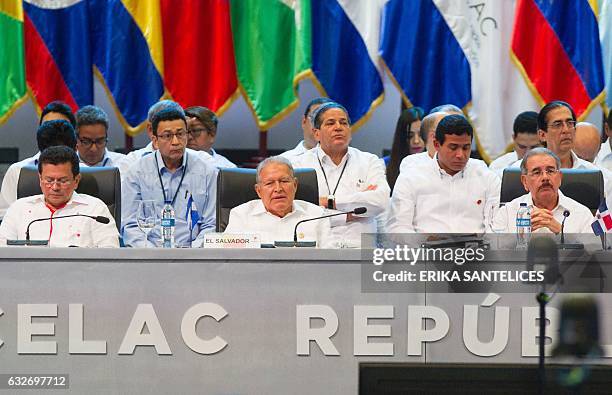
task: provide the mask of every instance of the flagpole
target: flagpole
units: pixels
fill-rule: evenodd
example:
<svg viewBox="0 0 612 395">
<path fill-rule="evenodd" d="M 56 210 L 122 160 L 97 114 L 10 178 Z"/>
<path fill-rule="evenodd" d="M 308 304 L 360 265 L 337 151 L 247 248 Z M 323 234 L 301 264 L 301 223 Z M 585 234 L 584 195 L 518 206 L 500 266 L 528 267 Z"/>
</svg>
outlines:
<svg viewBox="0 0 612 395">
<path fill-rule="evenodd" d="M 188 200 L 189 204 L 189 209 L 188 214 L 189 220 L 188 218 L 189 234 L 189 248 L 192 248 L 192 236 L 193 226 L 192 221 L 193 223 L 192 215 L 192 211 L 193 205 L 192 201 L 193 199 L 191 193 L 190 195 L 190 199 Z"/>
</svg>

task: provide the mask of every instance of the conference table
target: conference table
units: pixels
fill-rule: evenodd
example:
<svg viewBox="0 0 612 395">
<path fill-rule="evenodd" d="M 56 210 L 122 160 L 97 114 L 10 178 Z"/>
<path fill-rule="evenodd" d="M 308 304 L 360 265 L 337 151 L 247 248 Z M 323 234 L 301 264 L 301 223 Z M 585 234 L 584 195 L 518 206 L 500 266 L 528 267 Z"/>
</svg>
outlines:
<svg viewBox="0 0 612 395">
<path fill-rule="evenodd" d="M 93 249 L 27 247 L 0 248 L 0 382 L 0 390 L 10 377 L 33 377 L 61 375 L 64 385 L 55 381 L 56 388 L 72 393 L 101 393 L 312 394 L 358 394 L 361 366 L 405 364 L 438 366 L 448 364 L 537 365 L 537 305 L 534 295 L 538 288 L 522 288 L 506 282 L 501 288 L 492 287 L 457 289 L 433 287 L 426 282 L 381 285 L 372 280 L 375 271 L 396 270 L 392 264 L 373 265 L 371 251 L 352 249 L 327 250 L 304 248 L 248 249 Z M 599 301 L 603 356 L 596 364 L 611 365 L 612 358 L 612 323 L 610 289 L 606 282 L 594 296 Z M 557 294 L 549 305 L 546 351 L 549 355 L 558 339 L 559 303 L 565 295 Z M 523 270 L 526 259 L 525 251 L 490 251 L 487 259 Z M 610 251 L 592 252 L 588 261 L 608 262 Z"/>
</svg>

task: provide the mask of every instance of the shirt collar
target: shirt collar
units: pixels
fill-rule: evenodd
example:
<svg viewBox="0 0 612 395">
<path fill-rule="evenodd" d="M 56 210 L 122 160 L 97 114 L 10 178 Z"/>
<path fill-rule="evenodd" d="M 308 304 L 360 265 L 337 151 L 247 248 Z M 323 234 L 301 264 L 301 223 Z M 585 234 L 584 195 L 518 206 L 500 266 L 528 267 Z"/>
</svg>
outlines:
<svg viewBox="0 0 612 395">
<path fill-rule="evenodd" d="M 260 199 L 259 199 L 255 207 L 253 208 L 252 213 L 253 215 L 257 215 L 268 214 L 275 217 L 280 218 L 275 215 L 270 213 L 266 210 L 262 200 Z M 292 211 L 289 213 L 284 217 L 282 218 L 286 218 L 296 214 L 297 213 L 303 214 L 305 211 L 303 208 L 296 204 L 294 199 L 294 201 L 292 205 Z"/>
<path fill-rule="evenodd" d="M 338 167 L 343 166 L 346 161 L 350 156 L 351 151 L 350 147 L 347 148 L 347 152 L 343 157 L 341 161 L 338 165 L 336 165 L 320 146 L 321 145 L 317 145 L 315 153 L 321 162 L 321 163 L 331 165 Z"/>
<path fill-rule="evenodd" d="M 432 160 L 434 168 L 436 169 L 437 173 L 440 177 L 442 179 L 445 177 L 455 178 L 456 177 L 462 178 L 465 176 L 465 172 L 467 168 L 470 163 L 470 159 L 468 159 L 468 161 L 463 169 L 454 175 L 452 175 L 448 174 L 445 170 L 441 168 L 438 162 L 438 155 L 437 151 Z"/>
<path fill-rule="evenodd" d="M 64 207 L 67 207 L 78 204 L 88 204 L 87 200 L 83 195 L 78 193 L 74 190 L 71 197 Z M 40 195 L 36 195 L 31 201 L 31 204 L 34 204 L 45 203 L 44 196 L 43 194 L 38 194 Z"/>
<path fill-rule="evenodd" d="M 564 195 L 560 189 L 558 191 L 558 200 L 557 205 L 550 211 L 554 213 L 557 209 L 565 210 L 566 209 L 570 209 L 571 202 L 570 202 L 569 198 Z M 531 193 L 527 194 L 526 202 L 528 205 L 534 207 L 533 198 Z"/>
<path fill-rule="evenodd" d="M 161 174 L 165 171 L 169 171 L 165 165 L 165 164 L 162 157 L 158 150 L 154 152 L 155 157 L 156 155 L 158 170 Z M 186 162 L 188 153 L 185 149 L 184 155 L 183 153 L 182 163 L 180 167 L 176 170 L 184 169 Z"/>
<path fill-rule="evenodd" d="M 77 150 L 77 154 L 79 158 L 81 164 L 84 164 L 89 167 L 103 167 L 107 165 L 110 160 L 110 157 L 109 157 L 107 148 L 105 148 L 103 158 L 98 162 L 93 165 L 89 165 L 84 162 L 83 161 L 80 156 L 80 155 Z"/>
</svg>

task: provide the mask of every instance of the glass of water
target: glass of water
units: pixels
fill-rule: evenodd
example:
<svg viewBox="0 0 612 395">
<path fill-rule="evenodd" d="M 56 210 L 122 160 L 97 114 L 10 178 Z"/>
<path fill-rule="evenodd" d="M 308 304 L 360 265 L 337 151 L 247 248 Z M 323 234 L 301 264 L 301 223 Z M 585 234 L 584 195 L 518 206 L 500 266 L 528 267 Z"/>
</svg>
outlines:
<svg viewBox="0 0 612 395">
<path fill-rule="evenodd" d="M 145 235 L 144 245 L 145 249 L 147 246 L 148 236 L 155 226 L 156 222 L 157 212 L 156 214 L 155 203 L 153 200 L 143 200 L 139 202 L 137 217 L 137 222 L 140 229 Z"/>
</svg>

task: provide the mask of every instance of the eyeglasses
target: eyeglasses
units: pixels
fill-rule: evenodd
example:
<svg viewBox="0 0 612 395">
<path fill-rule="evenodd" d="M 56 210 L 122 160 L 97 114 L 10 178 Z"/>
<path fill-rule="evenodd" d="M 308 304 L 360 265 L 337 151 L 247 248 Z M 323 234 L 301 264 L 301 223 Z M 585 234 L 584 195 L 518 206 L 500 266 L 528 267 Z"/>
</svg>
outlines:
<svg viewBox="0 0 612 395">
<path fill-rule="evenodd" d="M 167 142 L 173 140 L 175 136 L 178 140 L 183 140 L 187 138 L 187 131 L 183 130 L 178 132 L 172 133 L 167 132 L 157 135 L 157 137 L 163 141 Z"/>
<path fill-rule="evenodd" d="M 576 121 L 572 120 L 562 121 L 564 120 L 560 120 L 558 121 L 552 122 L 551 124 L 547 125 L 548 129 L 556 130 L 560 130 L 562 129 L 565 124 L 569 130 L 574 129 L 576 125 Z"/>
<path fill-rule="evenodd" d="M 60 188 L 64 188 L 67 187 L 73 180 L 74 179 L 64 178 L 57 179 L 47 178 L 43 178 L 42 181 L 44 186 L 48 188 L 52 188 L 56 183 Z"/>
<path fill-rule="evenodd" d="M 268 180 L 261 182 L 261 185 L 266 188 L 270 188 L 276 186 L 277 182 L 283 187 L 287 186 L 293 183 L 295 179 L 287 177 L 286 178 L 282 178 L 278 180 Z"/>
<path fill-rule="evenodd" d="M 550 177 L 558 173 L 559 173 L 559 169 L 558 169 L 550 167 L 543 170 L 541 169 L 535 169 L 530 172 L 527 173 L 528 176 L 535 178 L 539 178 L 544 174 L 545 174 Z"/>
<path fill-rule="evenodd" d="M 106 146 L 108 139 L 106 138 L 101 138 L 94 140 L 93 140 L 86 138 L 79 138 L 79 141 L 81 145 L 85 148 L 89 148 L 94 144 L 99 147 L 103 147 Z"/>
<path fill-rule="evenodd" d="M 200 128 L 196 129 L 190 129 L 188 132 L 189 135 L 194 138 L 198 138 L 202 133 L 213 134 L 207 129 L 203 128 Z"/>
</svg>

